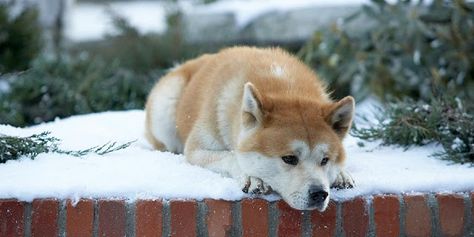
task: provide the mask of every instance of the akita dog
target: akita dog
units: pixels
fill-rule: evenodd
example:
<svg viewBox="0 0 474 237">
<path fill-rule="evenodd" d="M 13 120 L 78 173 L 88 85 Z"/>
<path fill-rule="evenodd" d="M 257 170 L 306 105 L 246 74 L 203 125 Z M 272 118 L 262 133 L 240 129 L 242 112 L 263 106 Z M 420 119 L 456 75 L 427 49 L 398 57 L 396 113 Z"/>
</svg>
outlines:
<svg viewBox="0 0 474 237">
<path fill-rule="evenodd" d="M 330 99 L 323 84 L 311 69 L 283 50 L 276 48 L 263 49 L 247 47 L 234 47 L 188 61 L 172 70 L 155 85 L 150 94 L 146 106 L 146 136 L 150 143 L 158 150 L 184 154 L 189 162 L 237 179 L 241 184 L 244 192 L 266 194 L 274 189 L 292 208 L 306 210 L 316 209 L 323 211 L 328 206 L 330 187 L 349 188 L 353 186 L 353 180 L 343 167 L 345 156 L 342 140 L 351 126 L 354 110 L 354 99 L 348 96 L 336 102 Z"/>
</svg>

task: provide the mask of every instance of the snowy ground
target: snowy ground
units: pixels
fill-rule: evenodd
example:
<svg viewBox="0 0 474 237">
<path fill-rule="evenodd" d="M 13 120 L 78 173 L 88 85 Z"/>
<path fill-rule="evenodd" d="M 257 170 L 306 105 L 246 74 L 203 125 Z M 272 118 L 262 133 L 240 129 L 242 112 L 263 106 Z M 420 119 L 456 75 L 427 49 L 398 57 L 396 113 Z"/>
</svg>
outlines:
<svg viewBox="0 0 474 237">
<path fill-rule="evenodd" d="M 139 198 L 208 198 L 232 200 L 241 199 L 244 195 L 235 181 L 204 169 L 187 164 L 183 156 L 153 151 L 143 136 L 144 111 L 107 112 L 73 117 L 27 128 L 16 128 L 6 125 L 0 125 L 0 134 L 25 136 L 50 130 L 54 136 L 62 139 L 62 149 L 82 149 L 112 141 L 123 142 L 137 140 L 132 146 L 124 150 L 102 156 L 92 155 L 80 158 L 56 154 L 41 154 L 34 160 L 24 158 L 18 161 L 10 161 L 0 165 L 0 198 L 17 198 L 28 201 L 34 198 L 48 197 L 69 198 L 90 197 L 125 198 L 132 200 Z M 474 168 L 470 168 L 466 165 L 449 165 L 443 161 L 428 156 L 440 148 L 433 146 L 411 149 L 405 152 L 402 148 L 390 147 L 379 147 L 377 142 L 371 143 L 364 142 L 365 146 L 361 148 L 356 144 L 361 141 L 353 137 L 348 137 L 345 141 L 348 157 L 347 165 L 355 180 L 357 185 L 354 189 L 333 191 L 333 199 L 345 199 L 360 195 L 383 193 L 435 192 L 474 191 Z M 366 106 L 358 111 L 367 111 Z"/>
</svg>

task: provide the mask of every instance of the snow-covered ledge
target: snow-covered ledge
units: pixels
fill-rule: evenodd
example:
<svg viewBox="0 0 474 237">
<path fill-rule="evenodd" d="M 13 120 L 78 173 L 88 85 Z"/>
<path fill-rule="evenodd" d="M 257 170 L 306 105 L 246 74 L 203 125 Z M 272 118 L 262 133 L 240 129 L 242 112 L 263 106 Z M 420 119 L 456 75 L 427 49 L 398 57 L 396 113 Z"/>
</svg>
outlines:
<svg viewBox="0 0 474 237">
<path fill-rule="evenodd" d="M 123 236 L 123 234 L 157 233 L 182 236 L 180 231 L 197 235 L 222 236 L 221 232 L 229 232 L 232 237 L 255 233 L 285 236 L 299 235 L 308 236 L 312 233 L 329 232 L 329 235 L 363 236 L 377 233 L 381 236 L 413 235 L 420 232 L 422 236 L 441 233 L 448 235 L 468 236 L 473 234 L 474 169 L 468 165 L 453 164 L 428 156 L 442 148 L 437 146 L 428 146 L 408 149 L 393 147 L 379 147 L 377 142 L 366 142 L 350 136 L 344 141 L 348 156 L 347 167 L 356 181 L 356 187 L 348 190 L 332 190 L 332 205 L 323 213 L 292 210 L 276 196 L 265 197 L 244 195 L 235 181 L 199 167 L 188 164 L 183 156 L 153 151 L 143 137 L 144 112 L 140 110 L 135 111 L 109 112 L 77 116 L 27 128 L 16 128 L 6 125 L 0 125 L 0 134 L 23 136 L 50 130 L 53 136 L 62 139 L 61 148 L 65 150 L 83 149 L 113 141 L 121 143 L 136 140 L 129 148 L 101 156 L 92 154 L 80 158 L 62 154 L 40 154 L 33 160 L 27 158 L 0 164 L 0 236 L 44 236 L 50 233 L 77 233 L 73 231 L 88 231 L 109 236 Z M 369 114 L 371 102 L 357 106 L 358 113 Z"/>
</svg>

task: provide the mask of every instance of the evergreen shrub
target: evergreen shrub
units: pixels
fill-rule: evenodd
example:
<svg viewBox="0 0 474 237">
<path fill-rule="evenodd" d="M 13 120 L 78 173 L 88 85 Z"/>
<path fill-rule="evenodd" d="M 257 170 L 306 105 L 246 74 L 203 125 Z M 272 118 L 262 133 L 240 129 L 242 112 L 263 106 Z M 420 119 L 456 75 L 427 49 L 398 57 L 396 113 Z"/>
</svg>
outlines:
<svg viewBox="0 0 474 237">
<path fill-rule="evenodd" d="M 367 121 L 370 126 L 363 128 L 354 127 L 351 131 L 352 135 L 367 140 L 382 140 L 383 144 L 388 145 L 395 144 L 408 148 L 414 145 L 420 146 L 434 143 L 443 145 L 444 151 L 432 155 L 457 163 L 469 163 L 474 165 L 474 117 L 472 113 L 468 113 L 468 110 L 472 111 L 473 104 L 463 102 L 457 98 L 435 98 L 428 103 L 420 101 L 415 101 L 409 98 L 395 103 L 388 103 L 377 115 L 376 123 L 371 123 Z"/>
<path fill-rule="evenodd" d="M 32 60 L 40 53 L 42 45 L 42 33 L 41 28 L 38 22 L 38 13 L 36 9 L 31 7 L 23 9 L 19 14 L 15 15 L 11 14 L 12 6 L 7 3 L 0 2 L 0 74 L 7 72 L 24 70 L 28 68 Z"/>
<path fill-rule="evenodd" d="M 363 6 L 360 10 L 340 24 L 336 24 L 329 29 L 316 32 L 301 50 L 298 55 L 307 63 L 316 69 L 320 76 L 326 80 L 335 97 L 342 97 L 348 94 L 354 95 L 361 101 L 366 95 L 375 95 L 387 104 L 379 113 L 378 122 L 367 128 L 355 127 L 352 132 L 354 136 L 369 140 L 382 139 L 384 145 L 396 144 L 406 147 L 431 143 L 437 143 L 443 146 L 444 152 L 434 155 L 456 162 L 474 164 L 474 107 L 472 103 L 474 96 L 474 3 L 461 0 L 447 1 L 435 0 L 430 3 L 419 1 L 400 0 L 395 3 L 388 3 L 383 0 L 373 0 L 372 4 Z M 360 31 L 348 30 L 348 24 L 364 18 Z"/>
<path fill-rule="evenodd" d="M 474 3 L 462 0 L 446 1 L 435 0 L 428 5 L 422 1 L 416 2 L 400 0 L 392 5 L 382 0 L 373 0 L 372 4 L 363 6 L 357 13 L 347 18 L 344 23 L 334 26 L 329 29 L 316 32 L 299 53 L 300 57 L 310 65 L 314 67 L 323 79 L 327 80 L 330 88 L 335 91 L 335 97 L 341 97 L 348 94 L 361 98 L 369 94 L 375 94 L 384 100 L 390 97 L 401 98 L 408 97 L 428 101 L 433 97 L 442 94 L 454 94 L 460 98 L 474 99 L 474 39 Z M 358 25 L 362 30 L 354 32 L 346 28 L 348 24 L 359 19 L 364 19 L 365 26 Z"/>
<path fill-rule="evenodd" d="M 139 74 L 127 69 L 121 68 L 118 63 L 104 61 L 97 58 L 91 58 L 84 55 L 80 57 L 63 56 L 56 58 L 50 58 L 42 57 L 35 60 L 31 69 L 23 72 L 3 75 L 3 79 L 8 82 L 8 89 L 0 94 L 0 124 L 9 124 L 15 126 L 24 126 L 49 121 L 57 117 L 65 117 L 77 114 L 82 114 L 102 111 L 113 110 L 142 109 L 147 95 L 153 84 L 162 74 L 162 70 L 157 70 Z"/>
</svg>

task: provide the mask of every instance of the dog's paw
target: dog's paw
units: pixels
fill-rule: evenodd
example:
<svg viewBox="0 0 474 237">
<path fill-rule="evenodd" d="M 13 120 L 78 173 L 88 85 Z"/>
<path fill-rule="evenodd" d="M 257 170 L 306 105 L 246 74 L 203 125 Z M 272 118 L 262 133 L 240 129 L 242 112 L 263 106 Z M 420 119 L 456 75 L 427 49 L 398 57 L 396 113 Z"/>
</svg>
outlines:
<svg viewBox="0 0 474 237">
<path fill-rule="evenodd" d="M 244 184 L 242 190 L 245 193 L 262 194 L 269 194 L 273 191 L 271 187 L 265 183 L 259 178 L 253 177 L 249 177 L 249 176 L 245 178 Z"/>
<path fill-rule="evenodd" d="M 337 176 L 336 180 L 334 182 L 331 186 L 331 188 L 341 189 L 345 189 L 352 188 L 355 186 L 355 183 L 353 179 L 349 173 L 344 170 L 341 170 Z"/>
</svg>

